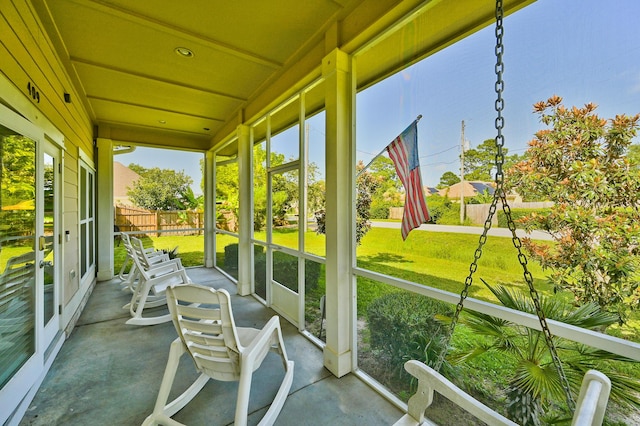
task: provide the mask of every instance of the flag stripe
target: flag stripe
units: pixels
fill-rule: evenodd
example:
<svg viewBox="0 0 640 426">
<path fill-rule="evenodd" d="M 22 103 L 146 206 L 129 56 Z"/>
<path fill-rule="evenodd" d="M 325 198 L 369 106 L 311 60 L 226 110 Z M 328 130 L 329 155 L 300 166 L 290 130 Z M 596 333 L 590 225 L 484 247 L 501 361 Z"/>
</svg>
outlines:
<svg viewBox="0 0 640 426">
<path fill-rule="evenodd" d="M 390 143 L 387 147 L 387 151 L 394 164 L 397 173 L 405 189 L 405 204 L 401 229 L 401 233 L 404 241 L 411 230 L 419 226 L 430 219 L 423 190 L 419 165 L 417 143 L 417 121 L 414 121 L 410 126 Z"/>
</svg>

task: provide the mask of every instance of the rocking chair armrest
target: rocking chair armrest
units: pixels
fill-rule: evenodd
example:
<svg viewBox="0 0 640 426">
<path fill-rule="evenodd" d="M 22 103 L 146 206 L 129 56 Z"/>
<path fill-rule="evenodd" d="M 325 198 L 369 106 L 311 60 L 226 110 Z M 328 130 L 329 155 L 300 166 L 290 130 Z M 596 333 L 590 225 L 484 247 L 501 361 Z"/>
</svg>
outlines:
<svg viewBox="0 0 640 426">
<path fill-rule="evenodd" d="M 259 332 L 247 347 L 243 348 L 241 355 L 243 368 L 245 368 L 250 365 L 251 370 L 255 370 L 259 366 L 271 347 L 274 340 L 274 333 L 276 334 L 279 344 L 282 348 L 284 347 L 281 334 L 279 318 L 277 315 L 274 315 Z"/>
<path fill-rule="evenodd" d="M 588 370 L 583 379 L 575 412 L 572 421 L 571 425 L 601 425 L 603 421 L 611 389 L 611 382 L 609 378 L 601 372 L 594 370 Z"/>
</svg>

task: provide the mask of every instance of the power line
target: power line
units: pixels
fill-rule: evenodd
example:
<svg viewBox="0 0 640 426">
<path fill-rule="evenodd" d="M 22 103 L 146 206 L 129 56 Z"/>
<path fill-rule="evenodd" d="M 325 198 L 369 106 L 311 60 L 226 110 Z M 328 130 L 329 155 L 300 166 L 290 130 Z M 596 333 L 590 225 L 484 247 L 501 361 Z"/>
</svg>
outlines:
<svg viewBox="0 0 640 426">
<path fill-rule="evenodd" d="M 458 145 L 456 144 L 447 149 L 444 150 L 436 153 L 424 155 L 425 156 L 420 156 L 420 158 L 425 158 L 434 156 L 447 152 L 456 148 L 458 148 Z"/>
<path fill-rule="evenodd" d="M 459 159 L 457 159 L 450 162 L 440 162 L 425 164 L 422 166 L 426 166 L 443 165 L 447 165 L 457 163 L 459 162 Z"/>
</svg>

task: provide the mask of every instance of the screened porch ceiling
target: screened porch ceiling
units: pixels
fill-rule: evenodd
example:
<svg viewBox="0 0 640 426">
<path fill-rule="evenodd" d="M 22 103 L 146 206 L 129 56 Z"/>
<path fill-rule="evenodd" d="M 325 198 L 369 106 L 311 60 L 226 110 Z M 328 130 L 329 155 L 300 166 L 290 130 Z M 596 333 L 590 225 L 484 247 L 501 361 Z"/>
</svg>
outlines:
<svg viewBox="0 0 640 426">
<path fill-rule="evenodd" d="M 193 0 L 182 2 L 171 0 L 33 0 L 34 8 L 74 83 L 75 88 L 65 88 L 72 96 L 71 102 L 81 102 L 98 130 L 98 134 L 123 144 L 140 144 L 202 150 L 210 149 L 234 131 L 237 125 L 256 118 L 319 76 L 322 58 L 336 47 L 357 56 L 357 82 L 359 90 L 419 60 L 492 23 L 494 15 L 495 0 L 433 0 L 429 1 L 367 0 L 247 0 L 243 1 Z M 323 108 L 321 88 L 306 100 L 308 110 Z M 534 0 L 504 0 L 506 14 L 515 11 Z M 232 156 L 235 146 L 231 145 L 222 154 Z M 282 114 L 283 122 L 293 119 Z"/>
</svg>

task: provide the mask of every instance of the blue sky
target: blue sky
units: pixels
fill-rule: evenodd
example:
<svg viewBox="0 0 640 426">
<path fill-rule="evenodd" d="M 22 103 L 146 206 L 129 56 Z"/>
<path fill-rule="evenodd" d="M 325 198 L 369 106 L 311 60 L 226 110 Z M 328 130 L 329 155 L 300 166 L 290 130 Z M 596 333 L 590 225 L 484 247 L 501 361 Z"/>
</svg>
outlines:
<svg viewBox="0 0 640 426">
<path fill-rule="evenodd" d="M 591 101 L 599 105 L 597 112 L 601 117 L 611 118 L 620 113 L 635 114 L 640 112 L 640 0 L 540 0 L 504 19 L 505 145 L 513 153 L 523 153 L 534 133 L 542 127 L 532 109 L 533 104 L 556 94 L 562 97 L 566 106 L 581 106 Z M 460 135 L 461 121 L 465 120 L 465 137 L 473 148 L 496 135 L 494 127 L 495 37 L 491 26 L 428 58 L 358 95 L 357 114 L 357 157 L 366 163 L 419 115 L 424 115 L 418 126 L 423 184 L 435 187 L 444 171 L 459 173 Z"/>
<path fill-rule="evenodd" d="M 556 94 L 563 97 L 566 106 L 581 106 L 589 101 L 599 105 L 597 112 L 601 117 L 611 118 L 618 114 L 635 114 L 640 112 L 640 0 L 539 0 L 504 20 L 505 145 L 511 153 L 523 153 L 534 133 L 542 127 L 532 109 L 533 104 Z M 420 159 L 424 185 L 435 186 L 445 171 L 459 172 L 460 138 L 461 121 L 465 120 L 465 138 L 472 148 L 495 136 L 494 121 L 495 80 L 494 27 L 490 26 L 357 95 L 357 159 L 367 163 L 388 144 L 419 115 L 424 115 L 418 126 Z M 194 191 L 199 194 L 199 161 L 201 154 L 184 152 L 138 148 L 134 153 L 116 156 L 115 160 L 127 165 L 132 162 L 147 167 L 171 168 L 184 171 L 194 178 Z M 323 152 L 313 149 L 324 144 L 324 116 L 309 119 L 310 159 L 323 167 Z"/>
</svg>

